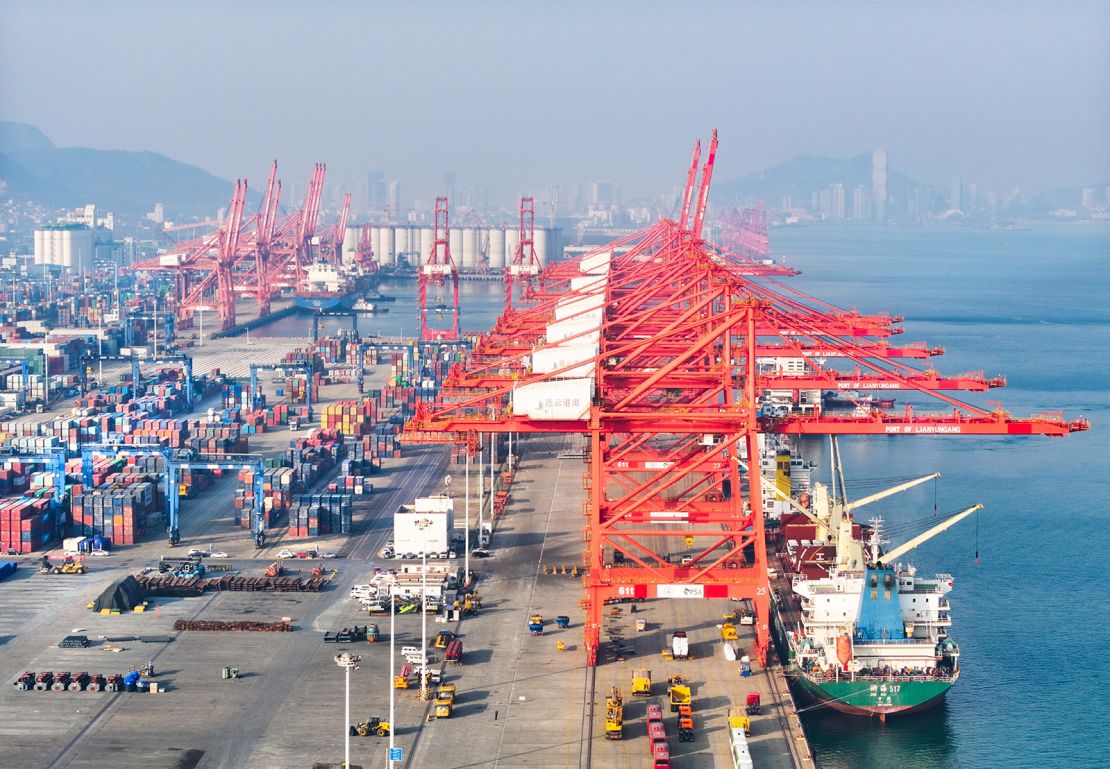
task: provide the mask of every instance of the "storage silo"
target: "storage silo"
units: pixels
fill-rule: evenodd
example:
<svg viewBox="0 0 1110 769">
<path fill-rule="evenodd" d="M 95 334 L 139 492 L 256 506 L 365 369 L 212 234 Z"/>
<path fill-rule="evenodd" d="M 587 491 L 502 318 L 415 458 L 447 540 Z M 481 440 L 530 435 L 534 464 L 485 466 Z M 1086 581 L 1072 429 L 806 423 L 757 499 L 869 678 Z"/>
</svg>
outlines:
<svg viewBox="0 0 1110 769">
<path fill-rule="evenodd" d="M 394 233 L 394 229 L 392 225 L 381 227 L 381 254 L 379 257 L 379 264 L 386 265 L 392 265 L 396 264 L 396 257 Z"/>
<path fill-rule="evenodd" d="M 409 259 L 408 254 L 410 250 L 410 230 L 408 227 L 400 226 L 394 228 L 395 240 L 395 262 L 402 263 Z"/>
<path fill-rule="evenodd" d="M 541 267 L 545 266 L 548 262 L 549 229 L 537 227 L 534 231 L 533 238 L 536 256 Z"/>
<path fill-rule="evenodd" d="M 511 266 L 515 257 L 519 244 L 519 229 L 515 228 L 504 228 L 505 240 L 505 266 Z"/>
<path fill-rule="evenodd" d="M 463 253 L 463 244 L 462 231 L 460 228 L 452 227 L 449 232 L 448 242 L 451 255 L 457 269 L 461 271 L 464 268 L 461 261 Z"/>
<path fill-rule="evenodd" d="M 419 231 L 419 264 L 423 264 L 427 262 L 434 245 L 434 230 L 430 227 L 421 227 Z"/>
<path fill-rule="evenodd" d="M 504 268 L 506 262 L 505 255 L 505 247 L 506 243 L 505 234 L 505 230 L 501 228 L 492 228 L 487 231 L 489 239 L 488 256 L 490 269 L 496 270 L 500 270 Z"/>
<path fill-rule="evenodd" d="M 478 267 L 478 232 L 476 228 L 472 227 L 467 227 L 462 229 L 462 259 L 460 265 L 461 269 L 468 271 L 475 271 Z"/>
<path fill-rule="evenodd" d="M 371 246 L 375 259 L 379 265 L 383 264 L 381 253 L 381 245 L 380 228 L 376 226 L 369 226 Z"/>
<path fill-rule="evenodd" d="M 55 231 L 55 235 L 60 237 L 62 245 L 62 257 L 59 263 L 68 268 L 72 268 L 74 265 L 73 240 L 70 236 L 70 231 Z"/>
<path fill-rule="evenodd" d="M 357 226 L 349 226 L 345 228 L 342 250 L 342 261 L 345 263 L 354 263 L 357 256 L 357 249 L 361 234 L 360 232 L 361 228 Z"/>
<path fill-rule="evenodd" d="M 46 236 L 48 233 L 42 230 L 34 230 L 34 264 L 41 265 L 45 263 L 46 255 Z"/>
</svg>

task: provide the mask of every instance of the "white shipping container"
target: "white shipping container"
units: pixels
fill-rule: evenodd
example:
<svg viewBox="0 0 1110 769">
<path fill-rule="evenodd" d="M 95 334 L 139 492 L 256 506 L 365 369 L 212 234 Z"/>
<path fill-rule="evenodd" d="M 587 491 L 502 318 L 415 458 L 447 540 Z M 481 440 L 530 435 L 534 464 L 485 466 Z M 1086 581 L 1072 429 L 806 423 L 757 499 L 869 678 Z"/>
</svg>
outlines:
<svg viewBox="0 0 1110 769">
<path fill-rule="evenodd" d="M 608 251 L 584 257 L 580 263 L 580 271 L 584 274 L 604 274 L 609 272 L 612 252 Z"/>
<path fill-rule="evenodd" d="M 602 292 L 597 294 L 575 295 L 568 296 L 559 300 L 555 309 L 555 320 L 561 320 L 594 310 L 599 310 L 603 308 L 605 303 L 605 296 Z"/>
<path fill-rule="evenodd" d="M 546 334 L 547 343 L 555 343 L 591 329 L 599 331 L 602 318 L 602 311 L 598 309 L 570 319 L 555 321 L 548 324 Z M 576 342 L 588 337 L 577 337 Z"/>
<path fill-rule="evenodd" d="M 592 378 L 566 379 L 547 382 L 538 382 L 515 387 L 513 394 L 513 412 L 532 419 L 545 420 L 581 420 L 588 416 L 594 393 L 594 379 Z"/>
<path fill-rule="evenodd" d="M 595 359 L 599 351 L 597 343 L 583 342 L 574 341 L 550 347 L 534 349 L 532 357 L 532 367 L 534 373 L 550 373 L 578 363 L 583 364 L 558 374 L 559 378 L 568 379 L 594 376 L 595 370 Z"/>
<path fill-rule="evenodd" d="M 601 276 L 593 275 L 585 275 L 571 278 L 570 285 L 571 292 L 588 293 L 596 293 L 605 291 L 608 281 L 608 275 Z"/>
</svg>

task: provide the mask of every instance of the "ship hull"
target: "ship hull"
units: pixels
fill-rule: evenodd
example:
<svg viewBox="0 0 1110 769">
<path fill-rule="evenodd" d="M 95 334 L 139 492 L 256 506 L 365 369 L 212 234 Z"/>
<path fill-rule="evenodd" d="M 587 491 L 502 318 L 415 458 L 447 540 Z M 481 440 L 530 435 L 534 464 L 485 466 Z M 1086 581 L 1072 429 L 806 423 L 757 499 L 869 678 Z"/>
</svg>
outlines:
<svg viewBox="0 0 1110 769">
<path fill-rule="evenodd" d="M 876 716 L 884 719 L 888 716 L 911 714 L 932 708 L 941 702 L 954 681 L 844 681 L 818 682 L 810 680 L 803 675 L 798 675 L 796 679 L 799 686 L 810 698 L 843 713 L 855 715 Z"/>
<path fill-rule="evenodd" d="M 294 300 L 297 307 L 311 311 L 327 311 L 339 309 L 349 309 L 359 299 L 359 294 L 357 293 L 330 295 L 296 295 Z"/>
</svg>

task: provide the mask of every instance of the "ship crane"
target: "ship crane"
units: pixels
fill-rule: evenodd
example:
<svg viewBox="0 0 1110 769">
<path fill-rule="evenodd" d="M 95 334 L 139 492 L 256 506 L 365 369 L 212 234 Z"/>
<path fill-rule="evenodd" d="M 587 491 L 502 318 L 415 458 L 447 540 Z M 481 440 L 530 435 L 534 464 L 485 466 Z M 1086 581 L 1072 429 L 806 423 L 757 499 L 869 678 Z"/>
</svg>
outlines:
<svg viewBox="0 0 1110 769">
<path fill-rule="evenodd" d="M 951 527 L 965 519 L 972 514 L 983 508 L 982 503 L 977 503 L 955 514 L 949 518 L 934 526 L 905 543 L 885 553 L 880 553 L 873 547 L 871 551 L 871 563 L 880 564 L 884 562 L 888 564 L 896 562 L 898 558 Z"/>
</svg>

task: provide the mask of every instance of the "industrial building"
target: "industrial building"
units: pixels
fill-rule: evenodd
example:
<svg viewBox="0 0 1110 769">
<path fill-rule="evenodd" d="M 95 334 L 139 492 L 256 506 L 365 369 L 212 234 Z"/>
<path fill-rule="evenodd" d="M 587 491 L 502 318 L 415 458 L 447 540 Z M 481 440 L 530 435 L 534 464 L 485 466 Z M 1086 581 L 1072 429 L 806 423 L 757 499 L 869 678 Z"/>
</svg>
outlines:
<svg viewBox="0 0 1110 769">
<path fill-rule="evenodd" d="M 94 244 L 93 230 L 84 224 L 67 223 L 48 225 L 34 232 L 34 265 L 56 265 L 76 271 L 83 270 L 92 266 Z"/>
<path fill-rule="evenodd" d="M 448 241 L 452 257 L 459 271 L 465 273 L 478 273 L 488 271 L 502 271 L 511 260 L 519 245 L 519 229 L 515 227 L 472 226 L 460 227 L 451 226 Z M 434 238 L 434 227 L 401 224 L 373 225 L 369 226 L 371 247 L 380 266 L 414 266 L 425 260 L 433 248 Z M 541 266 L 562 259 L 560 229 L 537 227 L 534 231 L 534 248 Z M 343 250 L 345 259 L 353 261 L 360 238 L 360 226 L 348 226 L 345 233 Z"/>
</svg>

